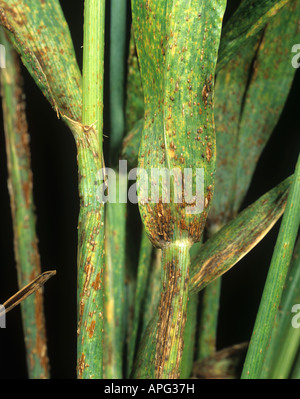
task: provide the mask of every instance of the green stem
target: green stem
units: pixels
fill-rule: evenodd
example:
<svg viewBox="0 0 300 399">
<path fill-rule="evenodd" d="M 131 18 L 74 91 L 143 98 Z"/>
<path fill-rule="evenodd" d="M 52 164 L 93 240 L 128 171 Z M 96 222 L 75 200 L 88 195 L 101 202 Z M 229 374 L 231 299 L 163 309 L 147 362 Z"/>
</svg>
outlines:
<svg viewBox="0 0 300 399">
<path fill-rule="evenodd" d="M 271 374 L 270 378 L 275 379 L 289 379 L 289 374 L 291 370 L 296 356 L 300 346 L 300 328 L 293 328 L 291 325 L 285 336 L 285 339 L 281 348 L 274 368 Z"/>
<path fill-rule="evenodd" d="M 145 296 L 147 288 L 147 283 L 149 282 L 149 278 L 151 262 L 151 256 L 153 249 L 153 247 L 143 228 L 142 235 L 139 257 L 137 279 L 134 308 L 134 312 L 132 324 L 132 328 L 129 345 L 128 364 L 128 369 L 131 370 L 132 368 L 136 348 L 138 332 L 138 328 L 140 324 L 140 321 L 142 305 L 145 300 Z"/>
<path fill-rule="evenodd" d="M 143 307 L 143 314 L 141 332 L 141 337 L 143 337 L 145 331 L 148 325 L 154 316 L 157 310 L 160 298 L 161 267 L 162 253 L 161 249 L 154 248 L 153 256 L 153 260 L 151 263 L 151 268 L 149 278 L 149 282 L 146 290 L 144 302 Z"/>
<path fill-rule="evenodd" d="M 14 247 L 18 276 L 18 286 L 22 288 L 37 277 L 41 272 L 40 258 L 38 250 L 38 240 L 36 234 L 35 217 L 32 186 L 33 184 L 31 167 L 29 139 L 25 109 L 23 86 L 19 60 L 1 27 L 1 42 L 6 48 L 6 68 L 1 70 L 1 90 L 8 171 L 8 180 L 14 236 Z M 46 332 L 43 308 L 43 292 L 38 291 L 21 304 L 22 319 L 27 357 L 28 374 L 29 378 L 49 378 L 49 363 L 47 352 Z"/>
<path fill-rule="evenodd" d="M 300 158 L 299 156 L 291 188 L 289 194 L 286 209 L 282 221 L 268 274 L 253 331 L 243 370 L 241 377 L 251 379 L 260 378 L 264 359 L 274 323 L 275 318 L 281 298 L 283 289 L 297 234 L 299 228 L 300 216 L 300 205 L 299 201 L 300 191 Z"/>
<path fill-rule="evenodd" d="M 104 336 L 104 345 L 106 349 L 104 355 L 104 378 L 113 379 L 121 379 L 123 372 L 123 364 L 125 297 L 125 264 L 126 228 L 126 204 L 119 202 L 119 190 L 127 190 L 127 176 L 116 172 L 116 192 L 112 193 L 112 186 L 108 195 L 116 196 L 116 201 L 110 201 L 106 202 L 105 231 L 105 266 L 104 283 L 105 287 L 104 318 L 105 331 Z M 127 1 L 111 0 L 110 5 L 110 23 L 109 85 L 110 111 L 109 161 L 113 169 L 117 167 L 118 156 L 120 152 L 124 130 L 124 95 L 125 61 L 126 17 Z"/>
<path fill-rule="evenodd" d="M 123 186 L 127 187 L 127 176 L 121 176 L 119 181 L 119 174 L 116 174 L 116 202 L 106 203 L 105 214 L 105 260 L 104 283 L 105 290 L 104 311 L 104 338 L 105 336 L 104 345 L 105 349 L 104 358 L 104 378 L 113 379 L 118 379 L 122 378 L 123 368 L 124 329 L 125 297 L 125 273 L 126 221 L 126 203 L 118 203 L 119 193 Z M 112 191 L 113 187 L 111 187 L 110 194 L 115 195 Z"/>
<path fill-rule="evenodd" d="M 188 298 L 189 272 L 190 256 L 189 252 L 191 244 L 187 239 L 186 241 L 176 241 L 165 246 L 162 250 L 162 276 L 161 297 L 159 305 L 159 313 L 156 346 L 155 373 L 157 378 L 161 379 L 170 378 L 179 378 L 183 347 L 183 336 L 186 318 Z"/>
<path fill-rule="evenodd" d="M 100 143 L 102 147 L 103 108 L 103 84 L 104 62 L 104 41 L 105 9 L 105 0 L 85 0 L 84 15 L 84 32 L 83 55 L 83 100 L 82 123 L 85 125 L 90 125 L 94 124 L 96 130 L 98 131 Z"/>
<path fill-rule="evenodd" d="M 197 360 L 201 360 L 206 357 L 210 356 L 214 354 L 216 350 L 217 326 L 220 295 L 221 289 L 221 278 L 218 278 L 215 280 L 205 288 L 203 294 L 200 318 L 198 338 L 198 343 Z"/>
<path fill-rule="evenodd" d="M 102 144 L 103 110 L 103 81 L 104 47 L 104 26 L 105 0 L 86 0 L 84 12 L 84 39 L 83 62 L 83 99 L 82 126 L 74 124 L 73 132 L 76 140 L 78 156 L 80 210 L 78 228 L 78 339 L 77 347 L 78 355 L 78 367 L 77 372 L 78 378 L 102 378 L 103 372 L 103 269 L 104 259 L 103 255 L 104 245 L 104 206 L 94 183 L 103 177 L 99 174 L 103 165 Z"/>
<path fill-rule="evenodd" d="M 294 328 L 292 321 L 293 314 L 292 309 L 294 305 L 300 303 L 300 294 L 299 290 L 300 276 L 300 240 L 297 241 L 292 261 L 289 270 L 279 309 L 276 316 L 276 321 L 273 327 L 271 339 L 264 362 L 262 374 L 262 378 L 271 378 L 275 379 L 284 378 L 288 378 L 294 361 L 296 357 L 300 342 L 300 328 Z"/>
<path fill-rule="evenodd" d="M 125 78 L 125 56 L 126 34 L 126 20 L 127 0 L 111 0 L 111 15 L 110 20 L 111 24 L 110 29 L 110 63 L 109 67 L 110 71 L 110 149 L 110 155 L 113 166 L 118 159 L 121 148 L 125 128 L 124 105 L 124 90 L 125 86 L 124 82 Z"/>
<path fill-rule="evenodd" d="M 190 378 L 193 366 L 194 360 L 194 352 L 196 334 L 197 320 L 198 296 L 194 295 L 189 297 L 187 308 L 187 317 L 184 332 L 184 345 L 180 370 L 180 378 L 185 379 Z"/>
</svg>

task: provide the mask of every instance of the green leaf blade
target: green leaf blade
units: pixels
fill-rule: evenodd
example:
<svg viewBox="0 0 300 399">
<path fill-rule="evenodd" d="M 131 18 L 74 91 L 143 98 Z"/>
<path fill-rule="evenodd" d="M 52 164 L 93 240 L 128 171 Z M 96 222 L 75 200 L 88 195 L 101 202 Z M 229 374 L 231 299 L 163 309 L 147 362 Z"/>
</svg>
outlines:
<svg viewBox="0 0 300 399">
<path fill-rule="evenodd" d="M 291 258 L 300 222 L 300 204 L 299 200 L 300 194 L 300 159 L 299 157 L 288 198 L 285 212 L 282 221 L 279 233 L 271 262 L 261 301 L 247 354 L 242 374 L 242 378 L 247 379 L 260 378 L 264 359 L 278 307 L 280 302 L 288 268 Z"/>
</svg>

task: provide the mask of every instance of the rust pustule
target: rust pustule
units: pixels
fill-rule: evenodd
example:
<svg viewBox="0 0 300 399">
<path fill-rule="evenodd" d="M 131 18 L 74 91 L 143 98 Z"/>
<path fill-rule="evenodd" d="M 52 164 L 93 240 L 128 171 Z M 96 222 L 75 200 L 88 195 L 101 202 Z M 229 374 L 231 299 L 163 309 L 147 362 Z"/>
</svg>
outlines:
<svg viewBox="0 0 300 399">
<path fill-rule="evenodd" d="M 92 286 L 95 290 L 99 290 L 101 287 L 101 274 L 99 271 L 96 276 L 96 279 L 92 282 Z"/>
<path fill-rule="evenodd" d="M 88 328 L 88 332 L 90 340 L 92 338 L 93 338 L 94 333 L 96 324 L 96 320 L 92 320 L 90 326 Z"/>
</svg>

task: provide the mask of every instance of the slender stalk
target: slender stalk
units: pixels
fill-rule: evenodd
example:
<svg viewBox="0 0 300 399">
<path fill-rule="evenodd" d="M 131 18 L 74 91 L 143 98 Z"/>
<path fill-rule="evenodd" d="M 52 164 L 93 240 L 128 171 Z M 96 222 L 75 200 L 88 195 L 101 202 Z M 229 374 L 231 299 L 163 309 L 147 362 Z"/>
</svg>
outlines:
<svg viewBox="0 0 300 399">
<path fill-rule="evenodd" d="M 162 252 L 161 249 L 154 249 L 153 260 L 151 263 L 151 268 L 150 272 L 149 281 L 145 295 L 143 311 L 142 325 L 141 330 L 141 335 L 142 337 L 149 323 L 154 316 L 159 304 L 160 298 L 161 269 Z"/>
<path fill-rule="evenodd" d="M 291 188 L 289 194 L 286 208 L 281 225 L 268 274 L 253 331 L 242 374 L 242 378 L 253 379 L 261 377 L 263 363 L 270 337 L 275 318 L 281 298 L 289 264 L 291 259 L 300 221 L 300 204 L 299 200 L 300 194 L 300 156 L 299 156 Z"/>
<path fill-rule="evenodd" d="M 210 356 L 214 354 L 216 350 L 217 328 L 218 318 L 219 304 L 221 288 L 221 277 L 215 280 L 204 289 L 201 307 L 201 310 L 197 346 L 198 344 L 197 356 L 197 360 L 201 360 L 206 357 Z"/>
<path fill-rule="evenodd" d="M 137 55 L 136 50 L 136 45 L 134 35 L 133 27 L 131 27 L 131 31 L 129 43 L 128 67 L 126 87 L 126 105 L 125 109 L 126 119 L 126 132 L 130 132 L 134 125 L 134 124 L 142 118 L 144 113 L 144 101 L 143 92 L 140 73 Z M 136 158 L 138 151 L 138 147 L 137 145 Z M 136 162 L 134 166 L 138 163 Z"/>
<path fill-rule="evenodd" d="M 125 98 L 124 94 L 125 84 L 125 56 L 126 34 L 126 22 L 127 0 L 111 0 L 110 35 L 110 63 L 109 67 L 110 91 L 110 155 L 113 166 L 118 159 L 119 154 L 125 129 L 125 106 L 124 102 Z"/>
<path fill-rule="evenodd" d="M 115 379 L 119 379 L 123 377 L 123 360 L 124 338 L 125 286 L 125 259 L 126 237 L 126 203 L 118 203 L 119 193 L 123 186 L 127 187 L 127 175 L 121 177 L 119 182 L 119 174 L 116 174 L 116 197 L 117 201 L 114 203 L 107 203 L 105 210 L 105 259 L 104 282 L 105 295 L 104 302 L 104 344 L 105 350 L 103 368 L 104 378 Z M 114 195 L 113 191 L 113 187 L 110 187 L 110 195 Z"/>
<path fill-rule="evenodd" d="M 84 32 L 83 55 L 83 99 L 82 122 L 85 125 L 93 125 L 98 132 L 100 145 L 102 145 L 103 111 L 103 84 L 104 62 L 104 40 L 105 8 L 105 0 L 85 0 L 84 13 Z"/>
<path fill-rule="evenodd" d="M 78 367 L 77 372 L 78 378 L 102 378 L 103 372 L 103 291 L 104 207 L 95 183 L 104 176 L 99 175 L 103 164 L 102 147 L 103 105 L 103 71 L 104 49 L 104 26 L 105 0 L 86 0 L 84 11 L 84 38 L 83 61 L 83 103 L 82 120 L 83 126 L 78 126 L 78 130 L 75 134 L 78 154 L 80 210 L 78 228 L 78 342 L 77 346 L 78 354 Z"/>
<path fill-rule="evenodd" d="M 140 323 L 141 317 L 141 313 L 142 305 L 144 300 L 148 281 L 149 281 L 149 277 L 151 260 L 151 256 L 153 248 L 152 245 L 147 236 L 143 228 L 142 239 L 140 249 L 138 269 L 136 288 L 134 306 L 134 310 L 132 324 L 132 328 L 131 332 L 129 345 L 128 364 L 128 369 L 131 370 L 132 368 L 134 356 L 136 348 L 138 329 Z"/>
<path fill-rule="evenodd" d="M 105 287 L 104 314 L 104 345 L 106 349 L 104 354 L 103 373 L 104 378 L 115 379 L 123 377 L 124 324 L 125 304 L 125 258 L 126 236 L 126 204 L 119 201 L 119 191 L 127 191 L 127 176 L 120 171 L 115 173 L 116 179 L 116 192 L 112 193 L 114 187 L 109 188 L 109 195 L 116 200 L 107 202 L 105 206 L 105 264 L 104 283 Z M 116 168 L 125 128 L 124 111 L 125 52 L 126 30 L 126 11 L 127 5 L 126 1 L 110 0 L 110 43 L 109 66 L 110 133 L 109 138 L 109 161 L 111 167 Z"/>
<path fill-rule="evenodd" d="M 270 342 L 264 362 L 262 374 L 262 378 L 271 378 L 275 379 L 284 378 L 288 378 L 294 361 L 295 360 L 300 343 L 300 328 L 294 328 L 292 321 L 293 315 L 292 310 L 294 305 L 300 303 L 300 293 L 299 289 L 300 277 L 300 240 L 298 240 L 295 249 L 283 293 L 280 305 L 272 331 L 272 334 Z"/>
<path fill-rule="evenodd" d="M 183 379 L 190 378 L 193 366 L 195 353 L 196 332 L 197 320 L 198 296 L 194 295 L 193 296 L 189 296 L 187 308 L 187 313 L 185 326 L 184 333 L 184 345 L 180 369 L 180 378 Z"/>
<path fill-rule="evenodd" d="M 195 358 L 196 350 L 196 340 L 198 319 L 199 296 L 197 295 L 189 295 L 184 333 L 184 346 L 182 355 L 182 359 L 180 369 L 180 378 L 183 379 L 190 378 Z M 200 242 L 194 243 L 190 250 L 190 259 L 192 259 L 198 252 L 203 243 L 203 238 Z"/>
<path fill-rule="evenodd" d="M 160 379 L 171 378 L 179 378 L 180 374 L 180 367 L 183 349 L 183 336 L 186 319 L 186 315 L 188 299 L 189 271 L 190 258 L 189 253 L 191 243 L 188 241 L 173 242 L 162 249 L 162 275 L 161 298 L 159 306 L 159 315 L 156 344 L 155 377 Z"/>
<path fill-rule="evenodd" d="M 285 336 L 285 340 L 282 346 L 272 372 L 270 378 L 275 379 L 289 379 L 289 374 L 291 370 L 296 356 L 300 346 L 300 331 L 299 327 L 294 329 L 291 325 Z"/>
<path fill-rule="evenodd" d="M 20 288 L 26 285 L 36 278 L 41 272 L 40 258 L 38 248 L 38 240 L 36 235 L 35 216 L 33 197 L 32 177 L 28 129 L 26 117 L 23 87 L 23 80 L 21 74 L 19 58 L 4 34 L 3 28 L 1 28 L 0 37 L 6 51 L 6 68 L 1 70 L 1 90 L 8 172 L 8 185 L 10 198 L 14 237 L 14 247 L 18 276 L 18 284 Z M 47 353 L 46 331 L 43 307 L 43 292 L 38 291 L 24 302 L 21 306 L 22 319 L 27 357 L 28 378 L 50 378 L 49 361 Z"/>
</svg>

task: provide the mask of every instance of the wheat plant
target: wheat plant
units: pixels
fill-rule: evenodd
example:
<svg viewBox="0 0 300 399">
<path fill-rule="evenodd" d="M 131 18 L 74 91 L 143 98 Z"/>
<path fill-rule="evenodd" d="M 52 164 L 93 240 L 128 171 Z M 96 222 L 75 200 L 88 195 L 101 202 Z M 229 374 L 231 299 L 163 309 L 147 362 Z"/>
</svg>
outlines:
<svg viewBox="0 0 300 399">
<path fill-rule="evenodd" d="M 286 170 L 292 170 L 278 179 L 274 170 L 274 186 L 265 184 L 260 193 L 247 203 L 263 153 L 273 138 L 292 91 L 296 87 L 300 57 L 300 0 L 294 0 L 130 0 L 86 0 L 82 2 L 80 26 L 67 22 L 67 1 L 51 0 L 0 0 L 1 99 L 14 253 L 19 291 L 6 283 L 7 276 L 16 273 L 2 261 L 0 275 L 12 298 L 1 297 L 8 310 L 21 302 L 22 332 L 25 344 L 26 374 L 30 379 L 53 378 L 53 366 L 60 359 L 48 316 L 53 306 L 47 298 L 65 273 L 61 304 L 55 303 L 56 316 L 73 312 L 64 305 L 72 295 L 76 304 L 76 321 L 69 324 L 72 371 L 61 371 L 61 377 L 72 375 L 80 379 L 225 379 L 300 378 L 300 288 L 299 257 L 300 185 L 299 131 L 289 137 L 299 159 L 287 159 Z M 34 200 L 41 187 L 35 186 L 34 149 L 30 143 L 33 128 L 25 103 L 36 99 L 27 97 L 25 81 L 34 82 L 61 128 L 71 137 L 62 157 L 67 163 L 72 155 L 76 166 L 76 227 L 76 250 L 68 268 L 60 261 L 49 269 L 39 251 L 43 238 L 39 237 L 39 203 Z M 257 306 L 253 304 L 254 319 L 247 340 L 220 347 L 223 280 L 247 258 L 271 230 L 274 244 L 265 274 L 255 276 L 262 284 Z M 0 313 L 9 331 L 11 314 Z M 280 145 L 282 153 L 292 145 L 283 139 Z M 55 274 L 47 286 L 47 296 L 40 286 Z M 71 281 L 76 281 L 76 290 L 70 290 Z M 60 247 L 58 231 L 55 250 Z M 80 36 L 78 49 L 73 39 Z M 54 156 L 61 153 L 56 143 Z"/>
</svg>

